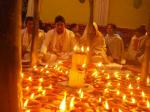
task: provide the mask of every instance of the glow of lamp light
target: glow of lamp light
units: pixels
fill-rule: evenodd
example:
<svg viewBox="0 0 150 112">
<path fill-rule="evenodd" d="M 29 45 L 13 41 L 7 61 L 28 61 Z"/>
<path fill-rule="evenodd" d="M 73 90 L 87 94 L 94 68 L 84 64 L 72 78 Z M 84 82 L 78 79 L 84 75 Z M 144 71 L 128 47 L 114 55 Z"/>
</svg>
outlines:
<svg viewBox="0 0 150 112">
<path fill-rule="evenodd" d="M 118 95 L 120 95 L 120 91 L 118 89 L 116 93 Z"/>
<path fill-rule="evenodd" d="M 83 63 L 82 68 L 86 68 L 86 64 L 84 64 Z"/>
<path fill-rule="evenodd" d="M 132 85 L 130 83 L 128 87 L 129 89 L 133 89 Z"/>
<path fill-rule="evenodd" d="M 131 99 L 131 103 L 134 104 L 136 103 L 136 99 L 132 97 Z"/>
<path fill-rule="evenodd" d="M 133 91 L 130 91 L 130 95 L 132 96 L 133 95 Z"/>
<path fill-rule="evenodd" d="M 145 98 L 145 94 L 143 90 L 141 93 L 141 94 L 143 98 Z"/>
<path fill-rule="evenodd" d="M 22 72 L 21 74 L 21 78 L 23 79 L 24 78 L 24 74 Z"/>
<path fill-rule="evenodd" d="M 43 78 L 40 78 L 39 81 L 41 84 L 43 82 Z"/>
<path fill-rule="evenodd" d="M 74 108 L 74 103 L 75 97 L 72 97 L 70 103 L 70 110 L 73 110 Z"/>
<path fill-rule="evenodd" d="M 35 94 L 33 92 L 30 97 L 30 99 L 34 99 Z"/>
<path fill-rule="evenodd" d="M 121 108 L 120 110 L 119 108 L 118 112 L 122 112 Z"/>
<path fill-rule="evenodd" d="M 140 88 L 139 84 L 137 87 L 138 91 Z"/>
<path fill-rule="evenodd" d="M 66 98 L 67 94 L 68 93 L 64 92 L 64 97 L 60 104 L 59 109 L 63 112 L 65 112 L 66 108 Z"/>
<path fill-rule="evenodd" d="M 147 80 L 147 84 L 150 84 L 150 78 L 148 76 Z"/>
<path fill-rule="evenodd" d="M 46 64 L 44 68 L 48 68 L 48 64 Z"/>
<path fill-rule="evenodd" d="M 119 72 L 118 71 L 114 73 L 115 78 L 118 78 L 119 76 Z"/>
<path fill-rule="evenodd" d="M 49 72 L 50 71 L 46 70 L 46 74 L 49 74 Z"/>
<path fill-rule="evenodd" d="M 104 104 L 105 109 L 108 110 L 109 110 L 109 106 L 108 101 L 105 101 Z"/>
<path fill-rule="evenodd" d="M 99 67 L 101 67 L 102 66 L 102 62 L 100 62 L 96 65 Z"/>
<path fill-rule="evenodd" d="M 120 83 L 117 83 L 117 86 L 120 86 Z"/>
<path fill-rule="evenodd" d="M 68 74 L 70 72 L 66 71 L 65 74 Z"/>
<path fill-rule="evenodd" d="M 29 100 L 28 99 L 26 100 L 25 101 L 23 105 L 25 109 L 26 108 L 28 104 Z"/>
<path fill-rule="evenodd" d="M 73 49 L 75 52 L 76 52 L 78 48 L 76 44 Z"/>
<path fill-rule="evenodd" d="M 41 68 L 40 71 L 42 72 L 44 69 L 45 68 Z"/>
<path fill-rule="evenodd" d="M 29 86 L 28 86 L 24 89 L 27 91 L 29 91 Z"/>
<path fill-rule="evenodd" d="M 42 93 L 43 96 L 47 95 L 46 94 L 46 90 L 43 90 Z"/>
<path fill-rule="evenodd" d="M 33 69 L 36 71 L 38 70 L 36 65 L 32 67 L 34 68 Z"/>
<path fill-rule="evenodd" d="M 140 81 L 140 77 L 137 77 L 136 80 L 139 81 Z"/>
<path fill-rule="evenodd" d="M 109 82 L 108 81 L 107 86 L 111 86 L 111 82 Z"/>
<path fill-rule="evenodd" d="M 94 77 L 97 77 L 98 75 L 98 71 L 96 69 L 93 74 L 92 72 L 92 76 Z"/>
<path fill-rule="evenodd" d="M 50 84 L 48 88 L 51 89 L 52 89 L 52 85 Z"/>
<path fill-rule="evenodd" d="M 104 70 L 100 71 L 103 73 L 106 71 Z"/>
<path fill-rule="evenodd" d="M 31 76 L 27 78 L 29 79 L 26 80 L 32 81 L 32 77 Z"/>
<path fill-rule="evenodd" d="M 29 109 L 27 110 L 24 111 L 26 112 L 31 112 Z"/>
<path fill-rule="evenodd" d="M 129 74 L 126 74 L 126 79 L 129 79 Z"/>
<path fill-rule="evenodd" d="M 83 99 L 84 95 L 83 91 L 81 91 L 81 93 L 79 95 L 80 98 Z"/>
<path fill-rule="evenodd" d="M 124 102 L 125 100 L 126 102 L 126 95 L 124 94 L 122 98 Z"/>
<path fill-rule="evenodd" d="M 86 49 L 86 52 L 90 52 L 88 51 L 90 50 L 88 46 Z"/>
<path fill-rule="evenodd" d="M 38 92 L 41 92 L 43 89 L 43 87 L 41 86 L 38 87 Z"/>
<path fill-rule="evenodd" d="M 104 93 L 108 93 L 109 92 L 107 87 L 106 89 L 105 87 L 104 92 Z"/>
<path fill-rule="evenodd" d="M 146 107 L 150 109 L 150 101 L 147 100 L 146 103 Z"/>
<path fill-rule="evenodd" d="M 81 50 L 81 52 L 84 53 L 84 47 L 82 45 Z"/>
<path fill-rule="evenodd" d="M 108 74 L 107 73 L 106 79 L 110 79 L 110 75 Z"/>
<path fill-rule="evenodd" d="M 100 104 L 102 101 L 101 97 L 100 96 L 98 101 L 99 101 Z"/>
</svg>

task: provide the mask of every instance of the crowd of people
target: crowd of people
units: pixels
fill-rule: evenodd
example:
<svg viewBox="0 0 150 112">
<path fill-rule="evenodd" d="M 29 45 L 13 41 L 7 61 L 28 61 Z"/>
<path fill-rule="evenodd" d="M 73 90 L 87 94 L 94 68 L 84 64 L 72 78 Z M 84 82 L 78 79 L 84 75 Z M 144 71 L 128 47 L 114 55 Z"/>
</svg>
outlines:
<svg viewBox="0 0 150 112">
<path fill-rule="evenodd" d="M 39 21 L 39 28 L 38 33 L 39 33 L 37 41 L 38 51 L 39 58 L 41 62 L 49 63 L 50 64 L 55 62 L 59 59 L 71 59 L 71 57 L 73 53 L 73 49 L 75 45 L 82 46 L 88 46 L 90 50 L 88 56 L 89 54 L 89 58 L 90 62 L 98 62 L 109 63 L 113 62 L 121 64 L 125 64 L 126 60 L 129 62 L 138 63 L 142 62 L 145 46 L 145 42 L 148 38 L 150 33 L 146 32 L 146 27 L 142 26 L 136 29 L 134 35 L 131 39 L 130 44 L 127 50 L 125 50 L 124 45 L 125 44 L 123 41 L 122 37 L 117 33 L 116 28 L 117 30 L 116 25 L 112 24 L 108 24 L 106 27 L 106 31 L 107 31 L 106 35 L 104 35 L 100 32 L 96 23 L 94 23 L 91 25 L 88 24 L 85 29 L 82 35 L 79 32 L 79 28 L 78 24 L 71 24 L 69 29 L 66 28 L 66 22 L 63 16 L 59 15 L 55 18 L 54 24 L 55 22 L 55 27 L 53 28 L 50 27 L 48 31 L 40 30 L 43 28 L 43 24 Z M 30 58 L 32 38 L 33 24 L 34 18 L 32 17 L 27 17 L 25 23 L 25 27 L 22 31 L 22 58 L 25 60 Z"/>
</svg>

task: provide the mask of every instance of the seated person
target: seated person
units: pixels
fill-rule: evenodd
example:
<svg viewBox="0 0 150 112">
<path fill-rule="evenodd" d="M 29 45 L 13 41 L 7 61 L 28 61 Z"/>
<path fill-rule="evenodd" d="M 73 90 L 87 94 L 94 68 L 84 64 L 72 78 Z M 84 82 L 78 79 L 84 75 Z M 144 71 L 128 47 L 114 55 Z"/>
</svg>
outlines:
<svg viewBox="0 0 150 112">
<path fill-rule="evenodd" d="M 146 30 L 143 31 L 143 35 L 141 39 L 140 40 L 137 51 L 136 58 L 138 62 L 142 63 L 144 55 L 145 48 L 145 44 L 146 42 L 150 37 L 150 29 L 148 26 L 147 31 L 147 35 L 144 35 L 144 31 Z"/>
<path fill-rule="evenodd" d="M 59 15 L 55 19 L 55 28 L 50 30 L 47 32 L 45 40 L 43 42 L 41 50 L 42 56 L 43 54 L 42 59 L 43 61 L 48 63 L 50 64 L 54 62 L 58 59 L 61 58 L 59 59 L 69 58 L 69 56 L 70 56 L 73 49 L 74 43 L 75 43 L 74 34 L 73 32 L 65 28 L 65 21 L 64 17 L 63 17 Z"/>
<path fill-rule="evenodd" d="M 84 33 L 82 37 L 82 44 L 86 46 L 89 46 L 90 51 L 89 54 L 89 59 L 90 63 L 94 63 L 92 62 L 96 63 L 98 62 L 109 63 L 108 58 L 107 60 L 106 49 L 105 40 L 101 32 L 99 32 L 98 27 L 96 24 L 97 23 L 93 23 L 91 26 L 89 25 L 86 26 Z"/>
<path fill-rule="evenodd" d="M 75 38 L 78 45 L 82 44 L 81 43 L 81 34 L 79 32 L 79 28 L 78 24 L 73 23 L 73 24 L 70 25 L 70 30 L 73 31 L 74 35 L 75 33 Z"/>
<path fill-rule="evenodd" d="M 30 53 L 31 49 L 32 39 L 33 28 L 34 22 L 33 24 L 34 18 L 32 17 L 27 17 L 25 22 L 26 26 L 22 31 L 21 33 L 22 43 L 22 59 L 26 60 L 30 60 Z M 45 35 L 44 31 L 39 29 L 38 31 L 39 33 L 37 41 L 37 49 L 40 50 L 41 46 L 41 42 L 42 42 L 45 36 Z"/>
<path fill-rule="evenodd" d="M 139 49 L 141 40 L 145 37 L 146 30 L 140 27 L 141 28 L 137 28 L 135 31 L 135 34 L 131 39 L 130 45 L 129 45 L 127 54 L 126 59 L 130 61 L 136 61 L 136 57 L 138 49 Z"/>
<path fill-rule="evenodd" d="M 105 37 L 107 48 L 107 54 L 109 57 L 110 61 L 114 62 L 121 63 L 122 59 L 123 61 L 124 53 L 124 44 L 122 38 L 117 34 L 116 33 L 116 26 L 113 24 L 108 24 L 107 27 L 107 33 Z"/>
</svg>

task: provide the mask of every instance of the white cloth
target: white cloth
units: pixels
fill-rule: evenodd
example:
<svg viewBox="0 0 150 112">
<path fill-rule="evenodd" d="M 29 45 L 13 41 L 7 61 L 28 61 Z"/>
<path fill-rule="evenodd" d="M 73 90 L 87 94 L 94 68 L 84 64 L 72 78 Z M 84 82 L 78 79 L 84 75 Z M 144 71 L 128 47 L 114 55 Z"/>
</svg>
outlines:
<svg viewBox="0 0 150 112">
<path fill-rule="evenodd" d="M 88 46 L 89 46 L 90 50 L 89 57 L 91 62 L 101 62 L 99 61 L 106 63 L 108 63 L 106 52 L 106 47 L 105 40 L 101 32 L 99 32 L 98 27 L 95 22 L 94 24 L 93 22 L 93 25 L 96 31 L 96 34 L 94 38 L 89 37 L 88 32 L 89 34 L 88 30 L 89 32 L 89 25 L 86 26 L 84 33 L 81 39 L 82 39 L 82 44 Z"/>
<path fill-rule="evenodd" d="M 121 60 L 123 58 L 124 54 L 124 44 L 122 38 L 117 34 L 112 35 L 114 36 L 109 36 L 108 33 L 105 37 L 106 43 L 111 56 L 113 59 Z"/>
<path fill-rule="evenodd" d="M 45 54 L 45 53 L 50 52 L 58 53 L 65 52 L 70 52 L 74 49 L 73 48 L 75 42 L 74 33 L 71 31 L 67 29 L 65 29 L 64 33 L 60 34 L 57 33 L 55 29 L 51 29 L 53 30 L 48 31 L 46 35 L 45 40 L 44 40 L 42 45 L 41 52 Z"/>
</svg>

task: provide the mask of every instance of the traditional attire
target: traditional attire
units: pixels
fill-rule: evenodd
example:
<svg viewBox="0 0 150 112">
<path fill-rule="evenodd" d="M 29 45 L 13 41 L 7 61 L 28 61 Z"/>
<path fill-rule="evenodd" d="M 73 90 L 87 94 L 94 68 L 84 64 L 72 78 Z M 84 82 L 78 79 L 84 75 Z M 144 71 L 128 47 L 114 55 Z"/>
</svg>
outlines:
<svg viewBox="0 0 150 112">
<path fill-rule="evenodd" d="M 89 28 L 88 24 L 87 27 L 85 29 L 84 33 L 82 37 L 82 44 L 88 46 L 89 46 L 90 50 L 89 56 L 90 60 L 90 62 L 99 62 L 108 63 L 108 61 L 106 53 L 106 47 L 105 40 L 101 32 L 99 32 L 98 27 L 94 22 L 93 25 L 96 31 L 96 34 L 94 38 L 89 37 L 88 32 Z"/>
<path fill-rule="evenodd" d="M 74 44 L 75 44 L 74 33 L 71 31 L 67 29 L 66 28 L 62 34 L 58 34 L 55 28 L 47 32 L 45 40 L 44 40 L 42 45 L 41 52 L 45 54 L 46 58 L 45 61 L 49 62 L 47 63 L 51 63 L 55 61 L 56 61 L 57 58 L 69 58 L 69 54 L 72 52 Z"/>
<path fill-rule="evenodd" d="M 137 56 L 137 51 L 139 47 L 140 41 L 142 37 L 136 37 L 136 35 L 134 35 L 131 39 L 128 49 L 128 50 L 126 54 L 127 61 L 128 60 L 135 60 L 136 54 Z"/>
<path fill-rule="evenodd" d="M 123 59 L 124 53 L 124 46 L 122 38 L 117 34 L 115 34 L 112 36 L 111 36 L 107 34 L 105 37 L 106 42 L 109 54 L 107 54 L 111 56 L 111 58 L 113 58 L 115 60 L 121 61 L 122 57 Z"/>
<path fill-rule="evenodd" d="M 29 60 L 30 58 L 31 47 L 32 41 L 32 34 L 29 34 L 26 27 L 25 29 L 23 29 L 21 34 L 22 38 L 22 55 L 23 57 L 22 58 L 26 60 Z M 41 44 L 43 40 L 45 37 L 45 35 L 44 31 L 39 29 L 38 31 L 39 33 L 37 41 L 37 48 L 39 52 L 41 48 L 41 46 L 43 44 Z"/>
</svg>

